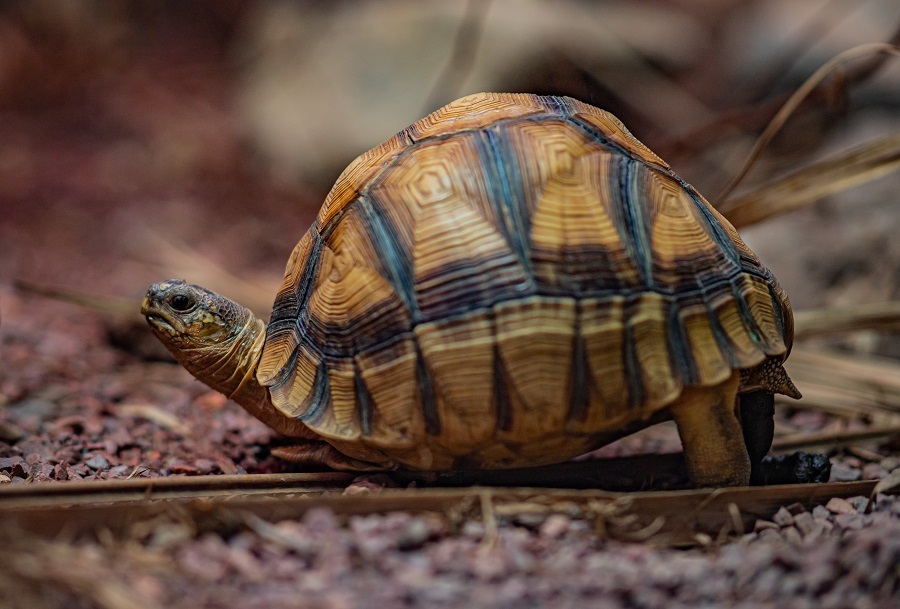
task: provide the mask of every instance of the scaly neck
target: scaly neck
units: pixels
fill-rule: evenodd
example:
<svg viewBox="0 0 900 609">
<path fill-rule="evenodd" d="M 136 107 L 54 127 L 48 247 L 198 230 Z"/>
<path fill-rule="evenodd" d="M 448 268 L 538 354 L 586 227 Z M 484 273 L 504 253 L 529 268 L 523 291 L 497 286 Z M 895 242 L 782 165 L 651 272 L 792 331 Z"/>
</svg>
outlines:
<svg viewBox="0 0 900 609">
<path fill-rule="evenodd" d="M 220 355 L 217 362 L 207 362 L 204 379 L 209 386 L 225 395 L 240 405 L 253 416 L 281 434 L 293 437 L 314 438 L 314 434 L 299 420 L 286 416 L 273 405 L 267 388 L 259 384 L 256 374 L 265 340 L 265 323 L 247 310 L 248 322 L 225 354 Z"/>
</svg>

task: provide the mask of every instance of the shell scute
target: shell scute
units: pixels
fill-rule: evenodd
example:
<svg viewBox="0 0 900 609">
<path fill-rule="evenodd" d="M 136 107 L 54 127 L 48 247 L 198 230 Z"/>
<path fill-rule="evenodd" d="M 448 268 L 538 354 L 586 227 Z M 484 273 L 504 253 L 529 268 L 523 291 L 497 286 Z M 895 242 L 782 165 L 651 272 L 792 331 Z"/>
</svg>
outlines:
<svg viewBox="0 0 900 609">
<path fill-rule="evenodd" d="M 498 353 L 501 359 L 510 405 L 510 414 L 496 434 L 500 440 L 524 443 L 563 431 L 567 419 L 572 361 L 571 355 L 576 331 L 576 300 L 565 298 L 532 297 L 528 299 L 505 302 L 494 307 Z"/>
<path fill-rule="evenodd" d="M 531 211 L 529 240 L 530 260 L 535 279 L 542 289 L 562 295 L 578 296 L 604 290 L 634 289 L 640 286 L 640 273 L 627 255 L 622 216 L 615 208 L 614 192 L 616 155 L 592 142 L 581 132 L 563 122 L 558 122 L 552 138 L 543 135 L 548 129 L 541 123 L 508 125 L 504 131 L 514 152 L 523 182 L 529 186 L 523 189 L 525 204 Z M 551 159 L 546 164 L 540 161 L 545 158 Z"/>
<path fill-rule="evenodd" d="M 654 153 L 635 137 L 631 133 L 618 118 L 608 112 L 571 98 L 564 98 L 570 116 L 579 122 L 590 126 L 605 138 L 616 144 L 629 153 L 649 164 L 668 169 L 669 165 Z"/>
<path fill-rule="evenodd" d="M 417 376 L 417 349 L 413 336 L 408 335 L 382 348 L 357 355 L 354 359 L 362 386 L 367 395 L 366 401 L 369 411 L 365 413 L 366 422 L 362 440 L 368 445 L 378 448 L 403 449 L 413 449 L 423 444 L 426 433 L 422 399 Z"/>
<path fill-rule="evenodd" d="M 610 114 L 572 99 L 506 94 L 477 94 L 447 105 L 354 161 L 340 177 L 310 232 L 294 250 L 274 309 L 258 374 L 276 405 L 355 458 L 427 469 L 467 466 L 508 467 L 559 461 L 595 447 L 598 439 L 650 420 L 690 387 L 724 384 L 736 369 L 750 369 L 786 355 L 791 343 L 792 319 L 785 294 L 728 222 Z"/>
<path fill-rule="evenodd" d="M 485 184 L 471 169 L 482 163 L 475 138 L 460 136 L 451 141 L 423 143 L 409 153 L 374 185 L 369 194 L 384 212 L 400 251 L 408 257 L 413 267 L 414 293 L 411 299 L 416 305 L 420 320 L 425 322 L 465 312 L 469 309 L 488 306 L 493 302 L 529 289 L 529 280 L 500 227 L 500 211 L 492 204 Z"/>
<path fill-rule="evenodd" d="M 466 455 L 476 448 L 489 443 L 497 426 L 498 413 L 494 383 L 495 333 L 492 315 L 487 311 L 477 311 L 466 316 L 424 323 L 417 326 L 415 332 L 420 349 L 435 387 L 436 409 L 440 430 L 434 441 L 456 456 Z"/>
<path fill-rule="evenodd" d="M 387 141 L 358 157 L 341 173 L 332 189 L 328 194 L 317 216 L 317 224 L 321 227 L 328 225 L 352 202 L 381 171 L 407 147 L 410 142 L 405 132 L 400 132 Z"/>
<path fill-rule="evenodd" d="M 526 94 L 478 93 L 461 98 L 450 103 L 410 126 L 407 131 L 412 139 L 416 141 L 466 131 L 482 129 L 500 120 L 508 120 L 526 117 L 546 112 L 547 106 L 541 102 L 541 98 Z"/>
<path fill-rule="evenodd" d="M 373 268 L 349 264 L 341 266 L 342 260 L 326 247 L 320 263 L 321 277 L 308 302 L 306 333 L 309 339 L 328 355 L 349 356 L 391 339 L 397 335 L 411 330 L 411 319 L 408 311 L 389 282 Z"/>
</svg>

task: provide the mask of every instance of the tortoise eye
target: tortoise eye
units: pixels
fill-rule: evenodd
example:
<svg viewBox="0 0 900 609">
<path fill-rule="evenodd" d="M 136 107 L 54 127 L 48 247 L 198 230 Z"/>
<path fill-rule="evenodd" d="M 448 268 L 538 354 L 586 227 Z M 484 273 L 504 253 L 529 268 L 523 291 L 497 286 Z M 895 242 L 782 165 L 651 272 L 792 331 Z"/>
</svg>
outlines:
<svg viewBox="0 0 900 609">
<path fill-rule="evenodd" d="M 189 297 L 183 294 L 176 294 L 169 299 L 169 304 L 175 311 L 186 311 L 194 305 L 193 300 Z"/>
</svg>

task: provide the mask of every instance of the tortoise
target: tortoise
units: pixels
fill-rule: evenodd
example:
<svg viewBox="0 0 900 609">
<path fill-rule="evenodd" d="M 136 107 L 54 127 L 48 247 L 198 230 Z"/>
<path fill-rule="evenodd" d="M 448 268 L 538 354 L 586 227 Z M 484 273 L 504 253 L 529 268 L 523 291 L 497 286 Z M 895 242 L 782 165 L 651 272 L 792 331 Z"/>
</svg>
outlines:
<svg viewBox="0 0 900 609">
<path fill-rule="evenodd" d="M 773 394 L 801 397 L 783 367 L 793 339 L 793 316 L 787 295 L 726 219 L 609 113 L 568 97 L 482 93 L 455 100 L 354 160 L 339 177 L 312 225 L 293 250 L 267 325 L 244 307 L 199 286 L 173 280 L 151 285 L 141 308 L 151 327 L 180 363 L 199 379 L 229 397 L 272 428 L 298 441 L 277 454 L 290 460 L 353 470 L 397 468 L 436 471 L 530 467 L 566 461 L 661 420 L 675 419 L 692 483 L 702 486 L 744 485 L 773 442 Z"/>
</svg>

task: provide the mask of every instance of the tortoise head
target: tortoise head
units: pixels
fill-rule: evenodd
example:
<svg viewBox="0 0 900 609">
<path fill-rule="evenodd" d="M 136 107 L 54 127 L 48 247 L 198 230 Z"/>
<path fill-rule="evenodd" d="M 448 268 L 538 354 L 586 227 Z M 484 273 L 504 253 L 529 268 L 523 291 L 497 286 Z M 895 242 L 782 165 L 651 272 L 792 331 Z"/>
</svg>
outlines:
<svg viewBox="0 0 900 609">
<path fill-rule="evenodd" d="M 268 390 L 257 382 L 256 373 L 265 339 L 265 324 L 248 309 L 216 293 L 180 280 L 170 280 L 152 285 L 144 298 L 141 311 L 156 335 L 179 362 L 198 379 L 237 402 L 251 414 L 280 433 L 289 436 L 307 438 L 314 437 L 302 422 L 280 412 L 272 403 Z"/>
<path fill-rule="evenodd" d="M 251 373 L 255 374 L 264 333 L 263 323 L 248 309 L 216 293 L 180 280 L 170 280 L 152 285 L 144 298 L 141 311 L 156 335 L 179 362 L 200 380 L 230 397 Z"/>
</svg>

